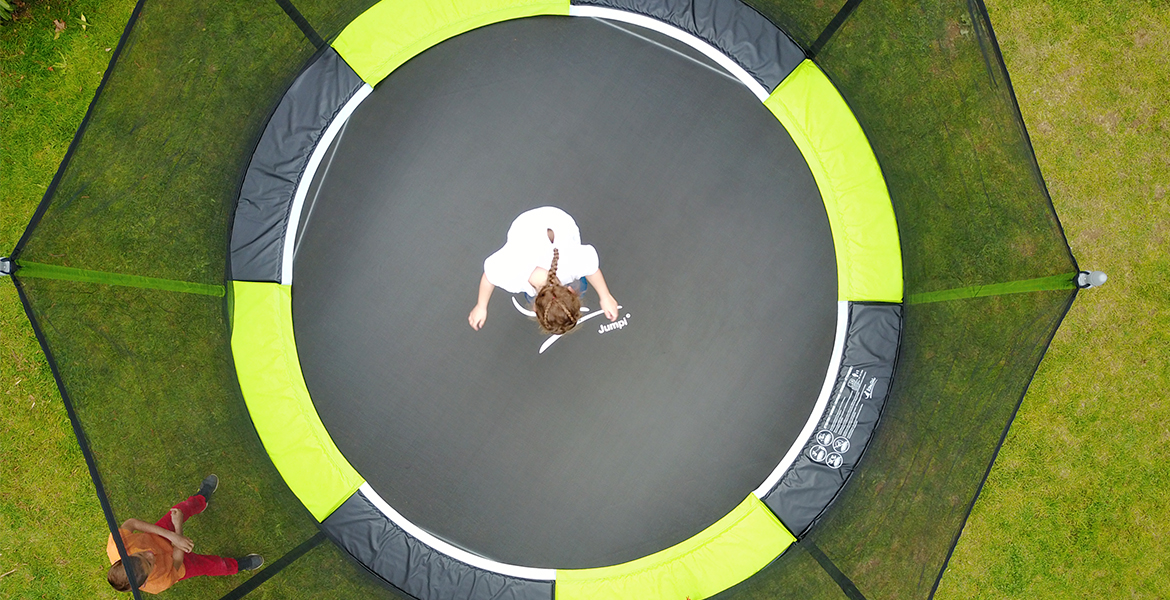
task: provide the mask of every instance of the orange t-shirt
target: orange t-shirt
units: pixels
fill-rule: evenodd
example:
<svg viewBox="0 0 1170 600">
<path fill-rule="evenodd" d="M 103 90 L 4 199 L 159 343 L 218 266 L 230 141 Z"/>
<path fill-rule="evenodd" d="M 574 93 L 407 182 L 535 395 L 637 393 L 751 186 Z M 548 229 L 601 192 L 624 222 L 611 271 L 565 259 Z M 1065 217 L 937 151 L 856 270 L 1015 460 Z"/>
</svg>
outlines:
<svg viewBox="0 0 1170 600">
<path fill-rule="evenodd" d="M 173 547 L 169 540 L 157 535 L 148 533 L 133 533 L 124 529 L 119 529 L 127 553 L 132 554 L 144 551 L 150 551 L 154 554 L 155 560 L 154 568 L 143 585 L 139 586 L 139 590 L 153 594 L 157 594 L 163 591 L 185 576 L 185 565 L 181 565 L 178 569 L 174 569 L 174 562 L 172 557 Z M 120 557 L 112 535 L 108 537 L 107 552 L 111 565 L 118 561 Z"/>
</svg>

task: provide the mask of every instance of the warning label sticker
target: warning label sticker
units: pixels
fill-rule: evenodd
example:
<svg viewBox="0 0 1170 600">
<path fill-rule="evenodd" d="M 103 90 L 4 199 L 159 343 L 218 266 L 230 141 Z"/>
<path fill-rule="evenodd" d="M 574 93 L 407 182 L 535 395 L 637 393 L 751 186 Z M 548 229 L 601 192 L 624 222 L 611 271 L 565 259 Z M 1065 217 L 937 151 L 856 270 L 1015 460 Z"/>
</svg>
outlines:
<svg viewBox="0 0 1170 600">
<path fill-rule="evenodd" d="M 830 404 L 822 423 L 822 428 L 814 435 L 813 444 L 807 451 L 808 457 L 815 462 L 835 469 L 840 468 L 844 461 L 844 456 L 851 446 L 851 438 L 857 426 L 866 400 L 871 400 L 878 378 L 868 376 L 867 370 L 847 366 L 844 379 L 844 384 L 840 386 Z"/>
</svg>

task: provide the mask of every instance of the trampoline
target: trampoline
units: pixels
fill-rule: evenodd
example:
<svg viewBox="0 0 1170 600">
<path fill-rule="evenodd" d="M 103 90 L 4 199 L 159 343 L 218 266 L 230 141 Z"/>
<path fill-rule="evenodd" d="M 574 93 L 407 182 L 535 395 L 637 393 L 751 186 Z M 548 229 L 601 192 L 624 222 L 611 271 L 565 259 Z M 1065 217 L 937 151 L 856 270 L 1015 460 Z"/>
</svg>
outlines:
<svg viewBox="0 0 1170 600">
<path fill-rule="evenodd" d="M 229 478 L 217 509 L 250 518 L 207 524 L 271 560 L 249 579 L 204 578 L 173 592 L 203 599 L 247 596 L 447 599 L 930 598 L 1033 375 L 1082 278 L 1047 194 L 983 3 L 745 2 L 738 0 L 301 0 L 220 5 L 140 1 L 60 169 L 0 274 L 10 274 L 55 377 L 111 532 L 123 518 L 155 509 L 207 468 Z M 495 291 L 484 330 L 467 326 L 484 258 L 499 248 L 514 217 L 538 206 L 557 206 L 574 216 L 622 309 L 614 323 L 601 318 L 593 290 L 579 330 L 562 337 L 541 335 L 522 298 Z M 125 439 L 147 439 L 150 452 L 126 452 Z M 143 468 L 160 474 L 152 487 L 141 484 Z"/>
<path fill-rule="evenodd" d="M 856 121 L 826 78 L 783 33 L 741 3 L 714 2 L 709 20 L 678 12 L 653 16 L 603 7 L 508 3 L 504 10 L 466 3 L 445 14 L 383 1 L 354 21 L 298 78 L 270 120 L 242 187 L 232 238 L 233 348 L 242 390 L 261 438 L 279 471 L 333 539 L 384 580 L 417 597 L 520 598 L 635 598 L 710 595 L 744 579 L 777 557 L 830 503 L 865 448 L 888 388 L 900 330 L 901 269 L 893 214 L 879 169 Z M 561 339 L 540 335 L 521 297 L 495 292 L 485 329 L 474 332 L 465 322 L 485 257 L 501 245 L 513 217 L 540 205 L 555 205 L 576 217 L 584 242 L 594 245 L 621 311 L 611 325 L 588 292 L 579 330 Z"/>
</svg>

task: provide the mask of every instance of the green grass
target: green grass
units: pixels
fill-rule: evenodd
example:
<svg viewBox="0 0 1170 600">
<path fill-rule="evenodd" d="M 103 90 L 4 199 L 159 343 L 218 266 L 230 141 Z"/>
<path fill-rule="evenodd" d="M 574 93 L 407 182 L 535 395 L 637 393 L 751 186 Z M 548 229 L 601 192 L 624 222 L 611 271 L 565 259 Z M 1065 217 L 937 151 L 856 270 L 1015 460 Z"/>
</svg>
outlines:
<svg viewBox="0 0 1170 600">
<path fill-rule="evenodd" d="M 0 378 L 0 525 L 0 580 L 0 596 L 11 598 L 117 598 L 101 575 L 107 527 L 81 454 L 51 374 L 12 285 L 0 282 L 0 359 L 6 365 Z M 99 83 L 134 4 L 125 0 L 118 2 L 81 1 L 31 5 L 16 21 L 0 26 L 0 249 L 11 251 L 52 178 Z M 56 40 L 54 19 L 67 24 Z M 83 13 L 90 24 L 84 31 L 78 22 Z"/>
<path fill-rule="evenodd" d="M 1108 286 L 1081 294 L 1042 365 L 942 581 L 938 598 L 1170 598 L 1170 579 L 1161 568 L 1167 557 L 1170 418 L 1164 391 L 1170 384 L 1166 357 L 1170 279 L 1170 59 L 1170 4 L 1156 1 L 1049 3 L 1033 0 L 992 0 L 989 7 L 1039 160 L 1074 252 L 1083 266 L 1108 271 Z M 116 598 L 103 580 L 106 527 L 56 388 L 11 285 L 0 282 L 0 438 L 0 598 Z M 0 27 L 0 254 L 12 249 L 65 153 L 134 4 L 129 0 L 34 2 L 18 21 Z M 142 490 L 114 481 L 110 495 L 133 516 L 150 519 L 155 500 L 189 488 L 206 468 L 248 469 L 222 448 L 162 476 L 157 464 L 142 464 Z M 102 370 L 107 381 L 119 381 L 144 403 L 133 412 L 150 412 L 149 395 L 134 378 L 161 356 L 157 376 L 198 376 L 224 367 L 211 363 L 167 362 L 167 345 L 141 337 L 122 366 L 77 362 L 75 368 Z M 115 157 L 176 164 L 173 175 L 216 196 L 227 183 L 200 185 L 200 165 L 183 164 L 182 145 L 205 142 L 224 132 L 184 131 L 164 156 L 137 156 L 134 148 L 117 149 L 117 118 L 88 142 L 113 146 Z M 258 590 L 258 597 L 328 596 L 319 579 L 298 563 Z M 232 521 L 212 511 L 192 524 L 192 533 L 207 534 L 207 550 L 226 548 Z M 246 518 L 250 526 L 273 529 L 278 549 L 297 544 L 309 530 L 263 515 Z M 230 484 L 245 477 L 224 471 L 223 506 L 253 507 L 268 491 Z M 168 415 L 151 433 L 151 443 L 174 444 L 199 432 L 166 423 L 189 422 L 190 415 Z M 135 274 L 199 280 L 214 256 L 167 262 L 168 272 Z M 124 174 L 99 163 L 83 166 L 71 189 L 94 189 Z M 194 299 L 179 297 L 160 301 L 148 317 L 160 323 Z M 815 37 L 815 24 L 842 2 L 823 2 L 809 12 L 806 37 Z M 310 553 L 343 572 L 352 568 L 331 546 Z M 181 65 L 132 65 L 148 83 Z M 84 267 L 97 260 L 79 246 L 61 261 Z M 153 292 L 111 291 L 102 301 L 115 305 Z M 81 240 L 94 233 L 84 220 L 61 222 Z M 211 80 L 224 65 L 208 60 L 192 75 Z M 166 140 L 176 126 L 163 124 L 140 135 Z M 210 410 L 205 422 L 235 422 L 239 416 Z M 163 185 L 147 182 L 145 204 L 162 197 Z M 167 593 L 179 597 L 206 590 L 189 582 Z M 927 131 L 933 145 L 970 143 Z M 122 425 L 110 429 L 99 447 L 116 446 Z M 183 27 L 203 28 L 207 16 L 195 12 Z M 901 186 L 923 185 L 908 174 L 894 174 Z M 94 327 L 84 344 L 101 344 L 102 327 Z M 137 207 L 114 205 L 116 214 L 131 214 Z M 54 18 L 67 24 L 54 40 Z M 952 25 L 960 35 L 964 24 L 958 14 Z M 134 325 L 113 311 L 125 331 Z M 224 86 L 247 85 L 224 77 Z M 92 25 L 82 32 L 80 14 Z"/>
<path fill-rule="evenodd" d="M 1106 271 L 1111 278 L 1105 287 L 1080 294 L 1039 371 L 943 579 L 937 598 L 1170 598 L 1170 578 L 1165 571 L 1170 511 L 1170 412 L 1165 391 L 1170 384 L 1167 358 L 1170 296 L 1170 158 L 1170 58 L 1170 6 L 1161 1 L 1051 3 L 1025 0 L 996 0 L 989 7 L 1043 172 L 1075 254 L 1083 267 Z"/>
<path fill-rule="evenodd" d="M 81 144 L 57 190 L 57 199 L 21 256 L 29 260 L 200 283 L 222 284 L 228 201 L 237 184 L 238 156 L 252 143 L 284 85 L 313 49 L 275 3 L 257 3 L 225 12 L 207 4 L 153 5 L 144 12 L 119 66 L 119 83 L 106 86 Z M 206 513 L 191 521 L 188 531 L 203 552 L 233 556 L 259 551 L 272 562 L 318 532 L 313 520 L 288 490 L 265 457 L 235 388 L 221 298 L 27 277 L 24 282 L 88 436 L 117 519 L 155 519 L 194 488 L 207 471 L 221 474 L 222 488 Z M 4 397 L 3 461 L 6 485 L 0 486 L 0 597 L 115 597 L 104 580 L 106 526 L 60 400 L 12 286 L 2 287 L 5 358 L 17 368 Z M 4 224 L 0 245 L 12 249 L 63 156 L 104 70 L 82 65 L 108 60 L 133 6 L 125 1 L 107 9 L 121 11 L 107 18 L 97 2 L 31 7 L 28 15 L 1 31 L 4 124 L 0 154 L 4 171 Z M 314 549 L 328 567 L 309 571 L 301 567 L 282 572 L 253 594 L 257 597 L 382 597 L 335 548 Z M 167 591 L 171 599 L 220 597 L 247 578 L 200 578 Z M 266 51 L 281 53 L 288 61 L 266 61 L 270 70 L 253 68 L 252 59 Z M 91 26 L 84 32 L 71 21 L 84 13 Z M 67 24 L 58 38 L 53 19 Z M 108 20 L 106 38 L 94 37 Z M 189 98 L 169 105 L 175 95 Z"/>
</svg>

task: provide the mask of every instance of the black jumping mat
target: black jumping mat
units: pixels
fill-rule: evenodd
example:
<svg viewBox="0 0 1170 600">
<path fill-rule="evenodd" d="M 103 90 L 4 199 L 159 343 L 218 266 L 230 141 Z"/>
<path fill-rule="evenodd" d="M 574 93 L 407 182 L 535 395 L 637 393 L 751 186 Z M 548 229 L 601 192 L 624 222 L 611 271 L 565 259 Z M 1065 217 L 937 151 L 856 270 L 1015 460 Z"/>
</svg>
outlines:
<svg viewBox="0 0 1170 600">
<path fill-rule="evenodd" d="M 582 568 L 625 562 L 671 546 L 711 525 L 742 501 L 778 464 L 809 417 L 829 364 L 836 321 L 836 266 L 827 217 L 813 178 L 792 139 L 755 96 L 700 55 L 654 32 L 590 19 L 541 17 L 494 24 L 442 42 L 393 72 L 356 111 L 320 167 L 303 214 L 293 278 L 294 326 L 304 377 L 322 420 L 343 454 L 385 500 L 408 519 L 445 540 L 492 559 L 526 566 Z M 560 206 L 577 220 L 584 243 L 595 245 L 608 286 L 622 307 L 617 324 L 598 316 L 538 353 L 547 339 L 501 289 L 494 292 L 484 330 L 474 332 L 467 323 L 485 258 L 503 245 L 510 222 L 523 211 L 543 205 Z M 584 303 L 596 312 L 597 296 L 591 289 Z"/>
</svg>

